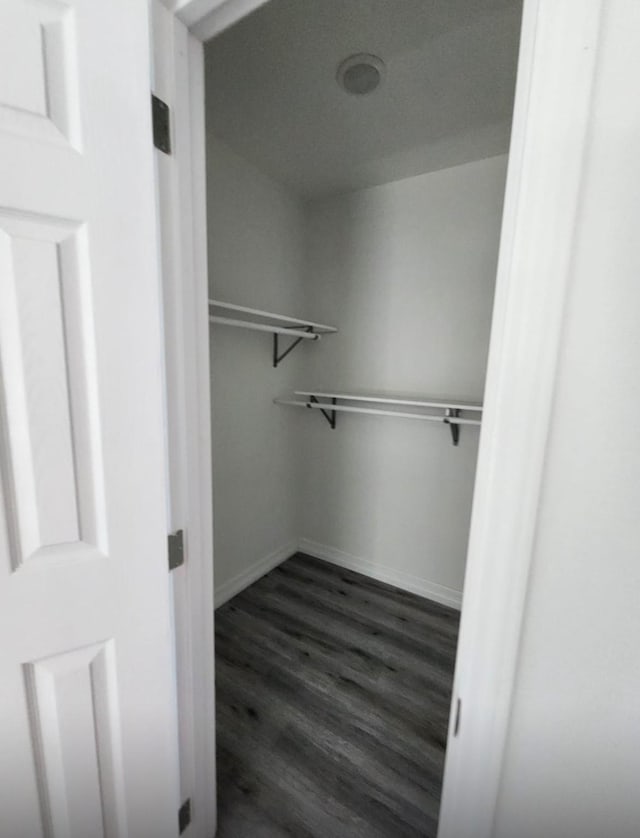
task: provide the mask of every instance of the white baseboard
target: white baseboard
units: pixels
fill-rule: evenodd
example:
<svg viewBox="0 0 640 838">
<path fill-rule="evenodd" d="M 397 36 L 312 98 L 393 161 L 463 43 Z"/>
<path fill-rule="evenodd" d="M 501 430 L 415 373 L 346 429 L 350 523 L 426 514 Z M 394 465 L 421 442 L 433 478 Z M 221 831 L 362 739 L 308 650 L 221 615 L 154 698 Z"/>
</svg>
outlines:
<svg viewBox="0 0 640 838">
<path fill-rule="evenodd" d="M 338 549 L 303 538 L 299 543 L 291 542 L 259 560 L 243 571 L 215 589 L 215 607 L 217 608 L 294 554 L 299 551 L 334 564 L 354 571 L 453 608 L 461 610 L 462 592 L 382 565 Z"/>
<path fill-rule="evenodd" d="M 289 543 L 254 563 L 248 568 L 221 585 L 215 587 L 215 608 L 217 608 L 287 559 L 297 551 L 298 544 L 294 541 Z"/>
<path fill-rule="evenodd" d="M 298 550 L 309 555 L 362 574 L 450 607 L 460 610 L 462 601 L 462 592 L 391 568 L 387 566 L 383 566 L 341 550 L 306 539 L 301 539 L 298 546 Z"/>
</svg>

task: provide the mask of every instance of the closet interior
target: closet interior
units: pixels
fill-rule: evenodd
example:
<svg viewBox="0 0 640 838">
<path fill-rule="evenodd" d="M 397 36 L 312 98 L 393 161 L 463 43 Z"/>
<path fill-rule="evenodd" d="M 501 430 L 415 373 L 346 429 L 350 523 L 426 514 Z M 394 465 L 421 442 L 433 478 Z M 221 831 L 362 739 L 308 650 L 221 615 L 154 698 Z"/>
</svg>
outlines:
<svg viewBox="0 0 640 838">
<path fill-rule="evenodd" d="M 521 3 L 508 0 L 270 0 L 205 44 L 210 348 L 211 367 L 220 835 L 435 835 L 480 427 L 518 54 Z"/>
</svg>

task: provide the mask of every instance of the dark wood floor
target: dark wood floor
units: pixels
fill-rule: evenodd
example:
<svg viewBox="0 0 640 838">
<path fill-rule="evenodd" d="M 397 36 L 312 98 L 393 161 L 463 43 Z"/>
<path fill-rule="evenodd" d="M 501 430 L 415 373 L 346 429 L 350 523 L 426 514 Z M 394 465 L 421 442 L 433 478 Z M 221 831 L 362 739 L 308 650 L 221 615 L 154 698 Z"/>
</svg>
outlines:
<svg viewBox="0 0 640 838">
<path fill-rule="evenodd" d="M 216 611 L 216 654 L 219 838 L 398 838 L 436 835 L 437 822 L 458 624 L 458 612 L 349 571 L 298 553 Z"/>
</svg>

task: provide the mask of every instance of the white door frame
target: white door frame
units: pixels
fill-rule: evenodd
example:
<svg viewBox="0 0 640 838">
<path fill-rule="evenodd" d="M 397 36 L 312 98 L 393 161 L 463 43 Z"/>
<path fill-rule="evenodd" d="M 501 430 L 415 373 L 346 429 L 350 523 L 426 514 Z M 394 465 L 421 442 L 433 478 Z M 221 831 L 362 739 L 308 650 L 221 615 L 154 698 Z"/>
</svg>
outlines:
<svg viewBox="0 0 640 838">
<path fill-rule="evenodd" d="M 167 468 L 169 475 L 169 530 L 183 530 L 185 537 L 185 564 L 173 572 L 174 632 L 179 733 L 181 801 L 191 800 L 191 824 L 184 833 L 185 838 L 213 838 L 217 823 L 216 779 L 214 661 L 214 609 L 209 350 L 208 285 L 206 242 L 206 190 L 203 45 L 167 7 L 172 4 L 150 0 L 151 32 L 153 51 L 153 90 L 171 109 L 171 157 L 157 152 L 156 177 L 164 305 L 167 448 Z"/>
<path fill-rule="evenodd" d="M 566 293 L 573 246 L 573 231 L 581 187 L 583 152 L 588 141 L 591 94 L 601 22 L 601 0 L 524 0 L 518 75 L 482 427 L 452 706 L 439 838 L 491 838 L 507 734 L 550 423 Z M 203 42 L 262 4 L 266 0 L 162 0 L 175 17 L 176 28 L 185 30 L 183 49 L 176 51 L 176 92 L 181 106 L 175 116 L 175 135 L 182 138 L 184 154 L 178 153 L 182 233 L 186 261 L 181 270 L 187 322 L 197 323 L 197 335 L 183 355 L 184 371 L 190 373 L 187 391 L 187 425 L 197 430 L 191 441 L 189 481 L 200 534 L 198 548 L 191 551 L 187 571 L 196 605 L 191 615 L 192 656 L 202 665 L 202 655 L 212 654 L 212 617 L 209 404 L 205 196 Z M 194 705 L 195 750 L 201 752 L 195 763 L 209 769 L 202 776 L 215 779 L 212 735 L 213 679 L 208 660 L 192 688 L 199 701 Z M 210 804 L 208 823 L 215 823 L 215 801 Z M 206 787 L 201 788 L 199 800 L 206 801 Z"/>
<path fill-rule="evenodd" d="M 508 730 L 544 472 L 573 249 L 583 170 L 584 152 L 589 140 L 591 101 L 601 23 L 601 0 L 525 0 L 514 112 L 481 435 L 474 497 L 439 831 L 440 838 L 492 838 Z"/>
</svg>

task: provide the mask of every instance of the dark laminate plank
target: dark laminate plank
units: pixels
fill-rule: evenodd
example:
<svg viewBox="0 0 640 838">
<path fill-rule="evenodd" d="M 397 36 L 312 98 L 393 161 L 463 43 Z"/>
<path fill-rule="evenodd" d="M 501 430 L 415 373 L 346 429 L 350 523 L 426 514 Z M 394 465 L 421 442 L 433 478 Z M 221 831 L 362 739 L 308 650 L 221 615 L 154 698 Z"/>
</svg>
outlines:
<svg viewBox="0 0 640 838">
<path fill-rule="evenodd" d="M 366 716 L 355 717 L 352 707 L 336 707 L 330 701 L 320 700 L 309 690 L 279 674 L 270 676 L 270 689 L 273 700 L 265 714 L 253 706 L 256 693 L 260 689 L 262 674 L 258 654 L 248 661 L 253 675 L 244 679 L 241 687 L 236 682 L 228 693 L 225 689 L 224 700 L 233 700 L 235 707 L 250 706 L 256 719 L 267 723 L 263 726 L 273 729 L 296 728 L 303 738 L 319 744 L 319 749 L 335 761 L 337 767 L 353 764 L 360 766 L 361 779 L 366 782 L 376 782 L 391 791 L 396 787 L 398 776 L 412 779 L 402 781 L 401 796 L 407 796 L 414 786 L 417 794 L 420 788 L 415 782 L 423 772 L 424 756 L 417 755 L 411 760 L 401 745 L 404 731 L 396 725 L 396 736 L 388 741 L 379 738 L 394 727 L 368 729 Z M 430 776 L 432 793 L 438 786 L 438 770 Z"/>
<path fill-rule="evenodd" d="M 294 639 L 305 639 L 315 651 L 324 649 L 334 655 L 337 660 L 355 656 L 374 665 L 382 666 L 381 672 L 398 672 L 403 670 L 423 679 L 434 690 L 449 691 L 448 681 L 443 669 L 450 657 L 436 654 L 428 642 L 421 643 L 402 633 L 402 630 L 372 631 L 366 622 L 354 619 L 352 615 L 325 607 L 317 597 L 311 610 L 304 598 L 296 600 L 279 592 L 266 592 L 248 591 L 236 608 L 269 622 L 271 628 Z M 354 661 L 350 660 L 351 669 L 358 671 Z"/>
<path fill-rule="evenodd" d="M 418 838 L 436 834 L 458 620 L 456 611 L 299 553 L 220 608 L 216 614 L 216 652 L 219 838 L 325 838 Z"/>
<path fill-rule="evenodd" d="M 274 629 L 273 618 L 269 614 L 271 633 L 265 633 L 263 623 L 237 607 L 234 623 L 235 634 L 234 653 L 241 656 L 247 653 L 243 632 L 249 649 L 259 648 L 268 659 L 289 671 L 289 676 L 299 678 L 308 689 L 318 692 L 323 700 L 337 703 L 344 702 L 346 711 L 356 714 L 359 720 L 381 716 L 385 725 L 390 723 L 408 727 L 412 735 L 417 735 L 421 741 L 428 740 L 428 728 L 435 724 L 435 733 L 439 735 L 441 731 L 440 717 L 446 719 L 449 708 L 449 693 L 427 689 L 421 679 L 413 692 L 402 688 L 402 683 L 409 675 L 395 667 L 393 673 L 388 673 L 386 663 L 380 673 L 364 671 L 359 658 L 338 642 L 326 648 L 326 644 L 317 644 L 311 633 L 285 629 L 279 632 Z M 429 713 L 425 713 L 425 701 L 429 707 Z"/>
<path fill-rule="evenodd" d="M 435 634 L 441 633 L 455 640 L 457 638 L 458 618 L 457 612 L 431 601 L 428 610 L 423 607 L 424 599 L 415 595 L 354 572 L 339 568 L 315 558 L 305 557 L 305 563 L 301 564 L 295 558 L 279 566 L 273 573 L 273 585 L 278 586 L 283 578 L 293 577 L 306 582 L 314 582 L 317 589 L 324 587 L 345 593 L 345 586 L 352 586 L 349 592 L 352 601 L 363 600 L 369 607 L 370 616 L 379 618 L 392 617 L 403 618 L 417 627 L 426 626 L 432 629 Z M 376 605 L 381 606 L 379 613 L 374 611 Z"/>
</svg>

